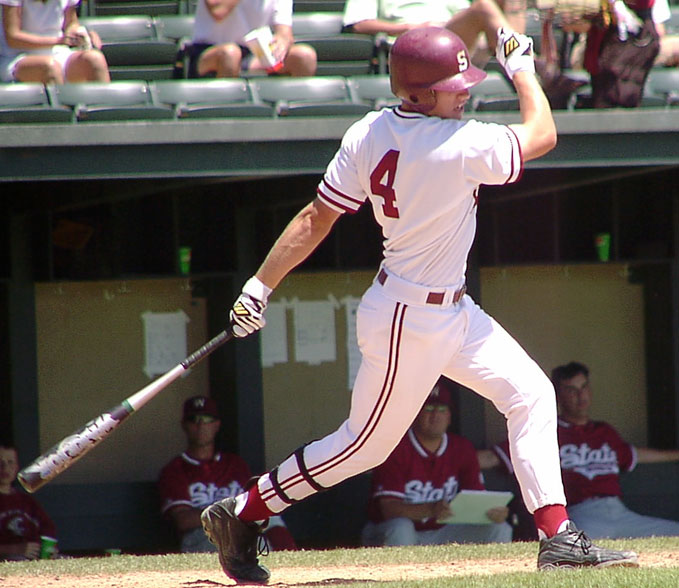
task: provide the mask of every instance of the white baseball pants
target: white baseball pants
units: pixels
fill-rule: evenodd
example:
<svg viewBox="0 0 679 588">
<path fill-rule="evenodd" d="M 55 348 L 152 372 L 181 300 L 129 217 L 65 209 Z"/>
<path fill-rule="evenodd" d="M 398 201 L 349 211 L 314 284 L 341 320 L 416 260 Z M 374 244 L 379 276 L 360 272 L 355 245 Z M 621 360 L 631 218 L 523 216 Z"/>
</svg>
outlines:
<svg viewBox="0 0 679 588">
<path fill-rule="evenodd" d="M 357 316 L 357 331 L 362 360 L 354 385 L 349 417 L 336 431 L 299 449 L 270 472 L 259 478 L 258 486 L 263 500 L 272 512 L 280 512 L 293 503 L 355 475 L 378 466 L 388 457 L 412 423 L 434 385 L 442 374 L 488 398 L 506 418 L 513 464 L 526 506 L 530 512 L 550 504 L 566 504 L 561 478 L 556 429 L 556 404 L 553 386 L 545 374 L 510 335 L 466 295 L 456 304 L 452 293 L 446 293 L 441 304 L 426 304 L 429 292 L 425 288 L 390 276 L 383 285 L 375 281 L 362 297 Z"/>
</svg>

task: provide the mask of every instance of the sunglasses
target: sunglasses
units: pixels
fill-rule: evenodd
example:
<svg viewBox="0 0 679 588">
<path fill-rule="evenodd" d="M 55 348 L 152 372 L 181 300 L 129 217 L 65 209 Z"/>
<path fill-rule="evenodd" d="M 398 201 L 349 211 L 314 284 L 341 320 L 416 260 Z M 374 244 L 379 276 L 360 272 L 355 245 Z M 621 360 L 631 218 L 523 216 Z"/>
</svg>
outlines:
<svg viewBox="0 0 679 588">
<path fill-rule="evenodd" d="M 447 411 L 448 410 L 449 410 L 448 406 L 444 405 L 432 405 L 431 404 L 423 406 L 423 411 L 429 413 L 434 412 L 438 412 L 442 413 Z"/>
<path fill-rule="evenodd" d="M 187 418 L 186 421 L 196 424 L 208 424 L 217 421 L 215 417 L 208 415 L 203 415 L 199 414 L 197 415 L 193 415 Z"/>
</svg>

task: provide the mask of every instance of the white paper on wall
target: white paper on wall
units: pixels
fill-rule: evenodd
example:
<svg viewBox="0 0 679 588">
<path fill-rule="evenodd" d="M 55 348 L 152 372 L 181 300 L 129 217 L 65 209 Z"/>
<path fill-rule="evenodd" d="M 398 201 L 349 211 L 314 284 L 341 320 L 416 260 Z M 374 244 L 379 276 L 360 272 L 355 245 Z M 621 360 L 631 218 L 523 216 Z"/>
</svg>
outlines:
<svg viewBox="0 0 679 588">
<path fill-rule="evenodd" d="M 266 325 L 261 331 L 261 363 L 262 367 L 270 367 L 277 363 L 288 363 L 286 302 L 273 302 L 268 305 L 265 316 L 266 320 Z"/>
<path fill-rule="evenodd" d="M 143 369 L 144 373 L 150 378 L 156 375 L 163 374 L 176 366 L 187 357 L 187 331 L 186 326 L 190 319 L 182 309 L 175 312 L 144 312 L 141 316 L 144 326 L 145 348 L 145 361 Z"/>
<path fill-rule="evenodd" d="M 295 329 L 294 335 L 295 347 L 295 359 L 299 362 L 306 362 L 313 365 L 317 365 L 324 361 L 336 361 L 335 303 L 328 301 L 297 301 L 293 304 Z"/>
</svg>

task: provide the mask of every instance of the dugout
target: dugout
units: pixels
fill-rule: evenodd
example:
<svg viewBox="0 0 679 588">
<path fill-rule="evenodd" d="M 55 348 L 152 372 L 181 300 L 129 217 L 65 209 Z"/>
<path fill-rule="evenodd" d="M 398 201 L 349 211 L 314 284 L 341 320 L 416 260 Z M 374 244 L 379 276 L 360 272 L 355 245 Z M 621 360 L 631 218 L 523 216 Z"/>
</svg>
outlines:
<svg viewBox="0 0 679 588">
<path fill-rule="evenodd" d="M 149 382 L 143 370 L 140 316 L 144 305 L 157 312 L 181 309 L 192 319 L 186 336 L 191 350 L 223 328 L 231 301 L 289 218 L 309 198 L 352 117 L 321 117 L 304 120 L 217 120 L 100 123 L 0 126 L 0 187 L 5 214 L 1 223 L 0 308 L 3 431 L 11 431 L 24 464 L 89 419 Z M 679 221 L 679 120 L 670 109 L 558 112 L 559 146 L 545 158 L 530 163 L 519 186 L 481 189 L 479 232 L 470 263 L 470 290 L 530 351 L 544 368 L 575 358 L 588 362 L 596 378 L 596 414 L 613 422 L 632 442 L 667 448 L 677 445 L 679 342 L 679 268 L 677 248 Z M 258 338 L 225 347 L 134 418 L 95 451 L 38 493 L 64 533 L 63 549 L 81 552 L 116 547 L 140 552 L 166 550 L 171 542 L 156 513 L 153 482 L 163 459 L 181 448 L 181 437 L 171 434 L 180 400 L 197 390 L 213 393 L 223 414 L 222 446 L 242 454 L 256 471 L 268 466 L 306 440 L 324 433 L 343 417 L 348 401 L 347 354 L 338 343 L 336 361 L 314 365 L 294 361 L 290 339 L 290 361 L 262 369 Z M 341 220 L 333 234 L 276 295 L 310 301 L 359 292 L 379 262 L 379 238 L 368 213 Z M 353 541 L 339 530 L 343 508 L 334 509 L 338 518 L 324 523 L 336 536 L 320 540 L 318 513 L 332 505 L 355 504 L 362 489 L 353 486 L 339 496 L 329 493 L 308 504 L 308 512 L 297 515 L 311 542 L 323 547 Z M 480 447 L 496 440 L 498 418 L 476 396 L 460 391 L 458 429 Z M 630 497 L 651 509 L 666 508 L 660 474 L 647 472 L 629 481 Z M 612 233 L 611 262 L 599 263 L 591 239 L 600 230 Z M 176 257 L 177 247 L 189 244 L 194 252 L 191 275 L 181 276 Z M 478 118 L 506 122 L 517 120 L 516 113 L 479 113 Z M 343 308 L 335 309 L 339 342 L 347 326 Z M 95 527 L 108 530 L 100 536 L 80 532 Z M 359 510 L 353 511 L 351 529 L 358 527 Z M 679 512 L 650 513 L 679 519 Z"/>
</svg>

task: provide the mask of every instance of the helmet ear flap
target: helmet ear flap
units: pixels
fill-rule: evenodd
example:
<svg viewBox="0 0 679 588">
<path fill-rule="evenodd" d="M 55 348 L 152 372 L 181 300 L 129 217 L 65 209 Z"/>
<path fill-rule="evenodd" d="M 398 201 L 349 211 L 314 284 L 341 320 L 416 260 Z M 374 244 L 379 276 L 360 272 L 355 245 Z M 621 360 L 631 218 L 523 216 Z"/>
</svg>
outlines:
<svg viewBox="0 0 679 588">
<path fill-rule="evenodd" d="M 406 101 L 410 107 L 420 112 L 427 112 L 431 110 L 435 107 L 437 100 L 436 91 L 430 88 L 428 88 L 418 93 L 411 93 Z"/>
</svg>

